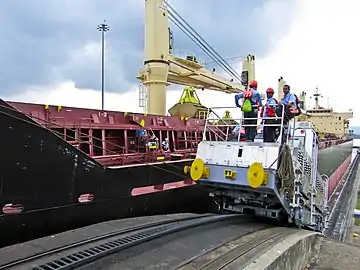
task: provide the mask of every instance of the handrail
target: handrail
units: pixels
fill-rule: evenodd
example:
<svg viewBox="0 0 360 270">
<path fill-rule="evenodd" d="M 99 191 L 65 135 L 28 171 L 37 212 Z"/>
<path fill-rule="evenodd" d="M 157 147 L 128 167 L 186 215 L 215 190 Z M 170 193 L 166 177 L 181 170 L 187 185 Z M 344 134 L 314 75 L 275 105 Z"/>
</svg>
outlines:
<svg viewBox="0 0 360 270">
<path fill-rule="evenodd" d="M 280 117 L 276 116 L 277 117 L 264 117 L 248 118 L 244 117 L 238 118 L 224 119 L 218 114 L 213 110 L 220 109 L 224 110 L 231 109 L 238 109 L 242 107 L 233 106 L 213 107 L 209 107 L 207 111 L 207 116 L 204 129 L 203 137 L 202 141 L 206 141 L 206 132 L 210 130 L 213 132 L 210 127 L 216 127 L 219 132 L 221 132 L 226 141 L 228 138 L 228 131 L 225 133 L 218 128 L 227 127 L 227 131 L 230 127 L 236 128 L 234 127 L 239 127 L 240 130 L 243 127 L 255 127 L 259 126 L 259 123 L 253 124 L 244 124 L 243 121 L 246 120 L 281 120 L 280 123 L 273 124 L 265 123 L 262 124 L 263 127 L 280 127 L 280 133 L 279 137 L 282 138 L 284 130 L 283 129 L 284 125 L 285 109 L 285 105 L 281 104 L 282 108 L 282 112 Z M 237 124 L 229 124 L 226 122 L 230 120 L 235 121 Z M 211 121 L 217 121 L 216 124 L 211 123 Z M 238 142 L 240 138 L 240 131 L 238 135 Z M 254 107 L 259 108 L 256 104 Z M 219 124 L 219 120 L 220 121 L 224 122 Z M 213 115 L 211 118 L 211 114 Z M 242 115 L 243 117 L 243 112 Z"/>
</svg>

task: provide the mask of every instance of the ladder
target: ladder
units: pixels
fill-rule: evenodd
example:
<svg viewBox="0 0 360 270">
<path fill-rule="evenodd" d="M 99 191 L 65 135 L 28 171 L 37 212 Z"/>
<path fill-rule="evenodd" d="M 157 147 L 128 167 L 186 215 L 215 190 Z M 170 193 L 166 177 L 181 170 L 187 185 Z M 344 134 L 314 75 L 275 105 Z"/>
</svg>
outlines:
<svg viewBox="0 0 360 270">
<path fill-rule="evenodd" d="M 146 112 L 147 114 L 147 90 L 145 85 L 144 84 L 140 84 L 139 87 L 139 107 L 143 108 L 145 114 Z"/>
</svg>

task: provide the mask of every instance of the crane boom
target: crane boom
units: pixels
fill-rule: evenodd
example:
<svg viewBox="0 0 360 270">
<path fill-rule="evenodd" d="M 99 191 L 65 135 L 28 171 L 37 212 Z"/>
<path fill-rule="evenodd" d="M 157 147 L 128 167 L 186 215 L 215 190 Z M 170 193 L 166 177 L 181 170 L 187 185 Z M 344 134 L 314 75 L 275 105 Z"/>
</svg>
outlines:
<svg viewBox="0 0 360 270">
<path fill-rule="evenodd" d="M 163 0 L 145 0 L 145 54 L 144 65 L 137 77 L 142 83 L 145 88 L 147 113 L 157 115 L 166 115 L 166 87 L 171 83 L 191 86 L 201 89 L 208 89 L 228 93 L 238 93 L 244 90 L 243 85 L 207 69 L 196 61 L 195 57 L 188 57 L 186 59 L 175 56 L 170 53 L 169 25 L 168 10 Z M 255 57 L 249 54 L 243 62 L 243 71 L 241 76 L 245 84 L 250 80 L 255 78 Z"/>
</svg>

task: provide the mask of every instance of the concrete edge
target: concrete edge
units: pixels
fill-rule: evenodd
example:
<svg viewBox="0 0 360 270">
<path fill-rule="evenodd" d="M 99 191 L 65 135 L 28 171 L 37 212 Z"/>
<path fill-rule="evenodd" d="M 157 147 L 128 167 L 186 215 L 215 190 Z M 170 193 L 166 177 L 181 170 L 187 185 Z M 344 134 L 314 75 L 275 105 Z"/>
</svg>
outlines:
<svg viewBox="0 0 360 270">
<path fill-rule="evenodd" d="M 311 252 L 315 247 L 316 243 L 324 236 L 321 234 L 316 232 L 306 231 L 299 231 L 289 236 L 277 244 L 261 255 L 243 269 L 246 270 L 257 270 L 261 269 L 272 270 L 282 270 L 286 269 L 299 270 L 304 269 L 305 264 L 307 263 L 311 256 Z"/>
</svg>

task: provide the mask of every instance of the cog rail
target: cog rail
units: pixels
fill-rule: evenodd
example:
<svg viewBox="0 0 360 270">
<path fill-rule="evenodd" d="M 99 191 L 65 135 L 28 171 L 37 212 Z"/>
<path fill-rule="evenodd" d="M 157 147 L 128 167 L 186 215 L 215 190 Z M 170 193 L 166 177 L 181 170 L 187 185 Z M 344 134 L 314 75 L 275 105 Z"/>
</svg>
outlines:
<svg viewBox="0 0 360 270">
<path fill-rule="evenodd" d="M 0 266 L 0 269 L 15 269 L 19 267 L 31 266 L 33 270 L 64 270 L 73 269 L 112 254 L 149 241 L 174 233 L 184 230 L 212 223 L 235 219 L 239 219 L 240 215 L 217 215 L 208 214 L 193 217 L 180 218 L 143 225 L 106 234 L 98 237 L 94 237 L 87 240 L 78 242 L 74 244 L 65 246 L 9 263 Z M 60 252 L 66 254 L 60 258 L 58 256 Z M 57 258 L 52 260 L 50 258 Z"/>
<path fill-rule="evenodd" d="M 277 228 L 267 229 L 255 232 L 238 238 L 225 244 L 222 244 L 211 249 L 201 254 L 197 255 L 172 269 L 173 270 L 200 269 L 202 270 L 223 269 L 242 269 L 251 263 L 256 258 L 271 247 L 284 240 L 289 236 L 299 231 L 298 230 L 278 227 Z"/>
</svg>

